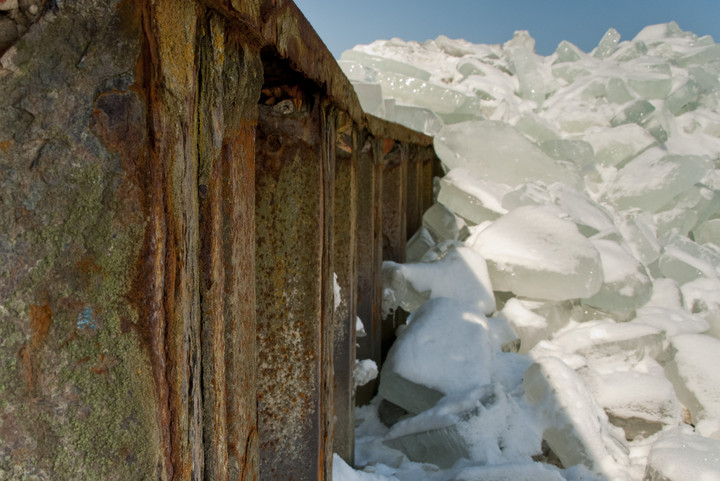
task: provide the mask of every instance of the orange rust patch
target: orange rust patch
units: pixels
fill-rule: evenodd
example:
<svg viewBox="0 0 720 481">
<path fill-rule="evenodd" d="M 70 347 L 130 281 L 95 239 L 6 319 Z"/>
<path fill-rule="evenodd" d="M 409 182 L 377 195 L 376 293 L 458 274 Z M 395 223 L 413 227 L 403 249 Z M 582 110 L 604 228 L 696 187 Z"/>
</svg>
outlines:
<svg viewBox="0 0 720 481">
<path fill-rule="evenodd" d="M 0 142 L 0 151 L 4 152 L 2 153 L 7 153 L 10 148 L 12 144 L 12 141 L 8 140 L 5 140 Z"/>
<path fill-rule="evenodd" d="M 34 377 L 32 361 L 32 355 L 30 346 L 25 345 L 18 353 L 22 370 L 23 378 L 27 386 L 28 390 L 31 390 L 34 384 Z"/>
<path fill-rule="evenodd" d="M 396 142 L 392 139 L 384 139 L 383 141 L 383 145 L 382 149 L 383 155 L 385 155 L 389 153 L 392 149 L 395 143 Z"/>
<path fill-rule="evenodd" d="M 52 312 L 48 303 L 47 302 L 42 306 L 34 305 L 30 305 L 30 315 L 31 343 L 33 348 L 37 348 L 46 338 L 52 322 Z"/>
</svg>

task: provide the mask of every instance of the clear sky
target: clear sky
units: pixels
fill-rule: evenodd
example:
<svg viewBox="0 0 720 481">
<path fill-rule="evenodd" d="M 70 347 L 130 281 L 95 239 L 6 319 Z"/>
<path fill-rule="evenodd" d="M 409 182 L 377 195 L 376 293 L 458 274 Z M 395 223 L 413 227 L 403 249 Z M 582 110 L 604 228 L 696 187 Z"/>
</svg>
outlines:
<svg viewBox="0 0 720 481">
<path fill-rule="evenodd" d="M 503 43 L 512 38 L 514 30 L 528 30 L 536 40 L 536 51 L 542 55 L 551 55 L 561 40 L 568 40 L 587 52 L 594 48 L 608 28 L 613 27 L 621 33 L 623 40 L 631 40 L 643 26 L 675 20 L 683 30 L 688 30 L 700 35 L 711 35 L 716 42 L 720 42 L 720 0 L 443 0 L 294 0 L 336 58 L 345 50 L 361 43 L 366 44 L 378 39 L 401 38 L 405 40 L 425 41 L 442 34 L 452 38 L 462 38 L 474 43 Z"/>
</svg>

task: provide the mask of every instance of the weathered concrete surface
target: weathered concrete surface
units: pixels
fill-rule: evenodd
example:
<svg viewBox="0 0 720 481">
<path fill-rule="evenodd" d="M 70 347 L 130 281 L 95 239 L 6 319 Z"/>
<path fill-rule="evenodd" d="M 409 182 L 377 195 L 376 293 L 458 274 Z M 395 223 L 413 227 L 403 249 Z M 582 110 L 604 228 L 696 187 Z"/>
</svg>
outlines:
<svg viewBox="0 0 720 481">
<path fill-rule="evenodd" d="M 409 165 L 422 161 L 422 178 L 412 181 L 425 208 L 431 204 L 432 146 L 428 137 L 363 114 L 349 82 L 305 19 L 290 0 L 114 1 L 39 2 L 31 0 L 0 12 L 0 479 L 166 480 L 329 479 L 333 450 L 351 458 L 355 311 L 360 313 L 372 333 L 361 348 L 380 363 L 379 275 L 384 232 L 396 258 L 406 242 L 405 216 L 415 219 L 418 206 L 382 189 L 384 177 L 402 185 L 406 174 L 387 171 L 396 152 L 413 153 Z M 333 304 L 333 273 L 345 295 L 337 311 Z"/>
</svg>

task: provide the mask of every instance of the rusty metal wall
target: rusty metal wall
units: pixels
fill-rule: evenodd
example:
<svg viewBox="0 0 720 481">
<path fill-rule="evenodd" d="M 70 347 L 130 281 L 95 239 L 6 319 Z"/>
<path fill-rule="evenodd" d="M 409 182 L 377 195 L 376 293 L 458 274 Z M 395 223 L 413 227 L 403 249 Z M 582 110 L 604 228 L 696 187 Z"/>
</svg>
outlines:
<svg viewBox="0 0 720 481">
<path fill-rule="evenodd" d="M 380 266 L 383 259 L 404 260 L 405 242 L 432 201 L 432 180 L 437 164 L 429 137 L 364 114 L 347 79 L 297 7 L 289 0 L 116 1 L 80 0 L 51 5 L 26 18 L 35 23 L 24 35 L 0 46 L 0 479 L 171 480 L 330 479 L 333 451 L 353 462 L 354 402 L 368 402 L 374 392 L 374 383 L 355 392 L 352 374 L 356 357 L 381 361 L 390 330 L 380 317 Z M 358 315 L 366 325 L 367 337 L 354 336 Z M 340 289 L 340 303 L 335 302 L 335 278 Z"/>
</svg>

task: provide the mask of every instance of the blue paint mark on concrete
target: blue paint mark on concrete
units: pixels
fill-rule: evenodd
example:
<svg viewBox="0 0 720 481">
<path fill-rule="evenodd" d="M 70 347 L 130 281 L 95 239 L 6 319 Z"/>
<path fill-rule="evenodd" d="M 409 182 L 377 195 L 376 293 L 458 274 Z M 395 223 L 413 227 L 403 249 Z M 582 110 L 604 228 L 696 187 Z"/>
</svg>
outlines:
<svg viewBox="0 0 720 481">
<path fill-rule="evenodd" d="M 93 312 L 91 306 L 85 306 L 82 312 L 78 314 L 77 327 L 79 329 L 96 329 L 97 326 L 93 318 Z"/>
</svg>

